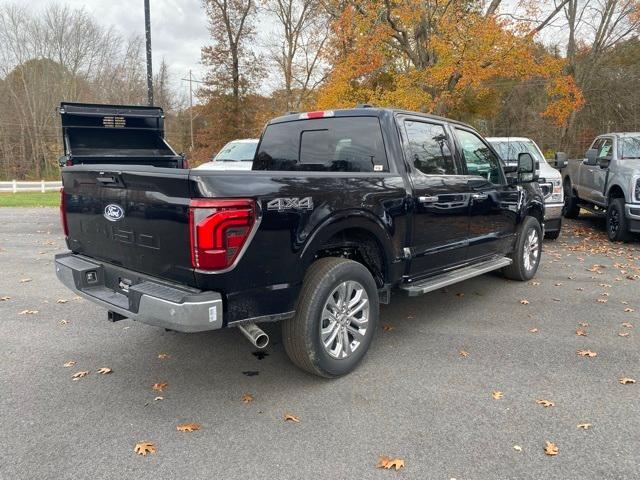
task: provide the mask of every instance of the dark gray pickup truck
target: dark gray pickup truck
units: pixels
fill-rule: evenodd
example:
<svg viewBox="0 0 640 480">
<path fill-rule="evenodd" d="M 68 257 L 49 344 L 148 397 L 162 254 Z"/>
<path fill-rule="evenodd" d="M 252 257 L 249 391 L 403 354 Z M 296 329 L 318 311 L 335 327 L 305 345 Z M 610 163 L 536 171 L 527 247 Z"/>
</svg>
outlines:
<svg viewBox="0 0 640 480">
<path fill-rule="evenodd" d="M 596 137 L 582 159 L 570 160 L 567 166 L 562 170 L 565 202 L 564 214 L 569 218 L 577 218 L 581 208 L 596 214 L 605 216 L 607 233 L 611 241 L 629 241 L 634 233 L 640 233 L 640 131 L 631 133 L 610 133 Z"/>
<path fill-rule="evenodd" d="M 162 111 L 145 107 L 61 105 L 68 166 L 62 167 L 62 221 L 69 251 L 55 256 L 56 276 L 74 292 L 108 309 L 111 320 L 127 318 L 187 333 L 237 326 L 257 347 L 265 347 L 269 339 L 258 323 L 282 320 L 284 346 L 293 363 L 312 373 L 330 378 L 351 372 L 369 349 L 378 321 L 380 303 L 390 302 L 392 288 L 415 296 L 497 269 L 510 278 L 524 281 L 534 277 L 541 259 L 545 202 L 535 177 L 535 162 L 529 153 L 520 153 L 516 176 L 508 179 L 493 148 L 472 127 L 442 118 L 398 110 L 367 108 L 290 114 L 270 121 L 262 134 L 251 171 L 212 171 L 183 168 L 182 158 L 166 148 L 158 119 Z"/>
</svg>

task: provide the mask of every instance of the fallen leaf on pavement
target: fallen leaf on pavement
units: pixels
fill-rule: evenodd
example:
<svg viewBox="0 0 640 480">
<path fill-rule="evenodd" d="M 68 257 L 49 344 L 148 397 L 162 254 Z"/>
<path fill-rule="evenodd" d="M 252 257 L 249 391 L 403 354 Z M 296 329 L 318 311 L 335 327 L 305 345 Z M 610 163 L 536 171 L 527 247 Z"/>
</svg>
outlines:
<svg viewBox="0 0 640 480">
<path fill-rule="evenodd" d="M 55 302 L 58 304 L 64 304 L 68 302 L 68 300 L 64 299 L 59 299 Z"/>
<path fill-rule="evenodd" d="M 26 315 L 37 314 L 38 312 L 38 310 L 30 310 L 26 309 L 28 310 L 24 310 L 20 312 L 19 311 L 19 315 Z"/>
<path fill-rule="evenodd" d="M 155 383 L 152 385 L 152 389 L 155 391 L 161 392 L 168 387 L 168 383 L 166 382 L 158 382 L 160 383 Z"/>
<path fill-rule="evenodd" d="M 586 430 L 592 427 L 592 424 L 588 423 L 577 424 L 577 428 Z"/>
<path fill-rule="evenodd" d="M 585 327 L 585 328 L 589 326 L 589 324 L 585 322 L 581 323 L 580 322 L 580 326 Z"/>
<path fill-rule="evenodd" d="M 636 383 L 635 379 L 624 377 L 619 379 L 619 383 L 623 384 L 624 385 L 631 384 L 635 384 Z"/>
<path fill-rule="evenodd" d="M 245 393 L 242 397 L 242 401 L 247 404 L 253 401 L 254 399 L 253 395 L 248 393 Z"/>
<path fill-rule="evenodd" d="M 629 332 L 620 332 L 619 331 L 618 336 L 623 337 L 628 337 L 630 335 Z"/>
<path fill-rule="evenodd" d="M 463 293 L 456 293 L 456 296 L 460 298 L 464 297 L 465 294 Z"/>
<path fill-rule="evenodd" d="M 158 396 L 154 398 L 154 401 L 160 401 L 164 400 L 164 397 L 160 396 Z"/>
<path fill-rule="evenodd" d="M 554 456 L 558 454 L 558 447 L 554 443 L 547 441 L 546 440 L 544 449 L 544 453 L 551 456 Z"/>
<path fill-rule="evenodd" d="M 533 281 L 529 283 L 533 286 L 539 286 L 540 284 L 541 283 L 537 281 Z"/>
<path fill-rule="evenodd" d="M 284 421 L 289 421 L 297 423 L 301 422 L 300 421 L 298 417 L 290 413 L 285 413 L 284 416 Z"/>
<path fill-rule="evenodd" d="M 514 445 L 513 448 L 515 450 L 519 452 L 521 452 L 522 451 L 522 447 L 518 445 Z"/>
<path fill-rule="evenodd" d="M 98 370 L 99 375 L 100 374 L 105 375 L 112 373 L 113 371 L 111 368 L 107 367 L 103 367 Z"/>
<path fill-rule="evenodd" d="M 499 391 L 493 391 L 492 394 L 492 398 L 495 399 L 499 399 L 503 398 L 503 392 Z"/>
<path fill-rule="evenodd" d="M 80 371 L 74 374 L 73 374 L 72 378 L 73 380 L 77 380 L 86 376 L 91 372 L 88 371 Z"/>
<path fill-rule="evenodd" d="M 576 335 L 581 336 L 586 336 L 588 335 L 586 331 L 580 328 L 576 330 Z"/>
<path fill-rule="evenodd" d="M 631 323 L 627 322 L 623 322 L 621 325 L 626 328 L 633 328 L 633 325 Z"/>
<path fill-rule="evenodd" d="M 7 301 L 11 299 L 11 297 L 7 296 L 2 296 L 1 298 L 0 296 L 0 301 Z"/>
<path fill-rule="evenodd" d="M 625 307 L 624 312 L 629 313 L 636 311 L 632 308 L 626 308 Z"/>
<path fill-rule="evenodd" d="M 538 328 L 532 328 L 528 330 L 530 331 L 528 332 L 532 333 L 536 333 L 538 332 Z"/>
<path fill-rule="evenodd" d="M 24 278 L 19 280 L 19 283 L 27 283 L 32 281 L 32 279 L 30 278 Z"/>
<path fill-rule="evenodd" d="M 460 350 L 459 353 L 460 356 L 465 358 L 469 356 L 469 352 L 462 350 Z"/>
<path fill-rule="evenodd" d="M 597 353 L 590 350 L 578 350 L 577 353 L 580 356 L 592 358 L 597 356 Z"/>
<path fill-rule="evenodd" d="M 63 364 L 63 366 L 67 368 L 72 367 L 76 365 L 76 361 L 69 361 Z"/>
<path fill-rule="evenodd" d="M 541 405 L 546 408 L 555 406 L 555 403 L 551 401 L 543 399 L 540 399 L 535 402 L 540 405 Z"/>
<path fill-rule="evenodd" d="M 184 424 L 180 424 L 176 427 L 178 431 L 185 432 L 191 432 L 196 431 L 201 429 L 200 425 L 196 423 L 182 423 Z"/>
<path fill-rule="evenodd" d="M 158 353 L 158 358 L 161 359 L 166 359 L 170 357 L 170 355 L 166 353 L 160 353 L 159 355 Z"/>
<path fill-rule="evenodd" d="M 381 468 L 388 469 L 395 468 L 396 471 L 405 466 L 404 459 L 397 458 L 393 459 L 389 457 L 384 456 L 380 456 L 376 468 Z"/>
<path fill-rule="evenodd" d="M 66 325 L 70 323 L 68 320 L 64 319 L 59 321 L 59 325 L 63 326 Z"/>
<path fill-rule="evenodd" d="M 383 331 L 387 332 L 392 331 L 395 327 L 389 324 L 384 324 L 383 327 Z"/>
<path fill-rule="evenodd" d="M 597 298 L 597 303 L 598 303 L 602 304 L 607 303 L 608 300 L 603 298 L 599 298 L 598 300 Z"/>
<path fill-rule="evenodd" d="M 524 299 L 520 300 L 520 303 L 523 305 L 527 305 L 531 302 L 527 301 L 529 300 Z"/>
<path fill-rule="evenodd" d="M 150 442 L 145 441 L 137 443 L 134 447 L 134 452 L 140 455 L 145 456 L 149 453 L 155 454 L 157 450 L 154 444 Z"/>
</svg>

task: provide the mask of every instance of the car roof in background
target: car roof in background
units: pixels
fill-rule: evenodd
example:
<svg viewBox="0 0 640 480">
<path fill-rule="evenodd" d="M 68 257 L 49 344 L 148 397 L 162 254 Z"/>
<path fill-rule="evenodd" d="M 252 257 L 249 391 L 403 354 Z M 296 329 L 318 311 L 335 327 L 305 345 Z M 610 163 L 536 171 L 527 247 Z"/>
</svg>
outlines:
<svg viewBox="0 0 640 480">
<path fill-rule="evenodd" d="M 530 138 L 526 137 L 485 137 L 487 141 L 492 142 L 509 142 L 522 141 L 524 142 L 529 141 L 533 142 L 534 141 Z"/>
<path fill-rule="evenodd" d="M 259 139 L 255 138 L 248 138 L 246 139 L 239 139 L 233 140 L 227 143 L 258 143 L 259 141 Z"/>
</svg>

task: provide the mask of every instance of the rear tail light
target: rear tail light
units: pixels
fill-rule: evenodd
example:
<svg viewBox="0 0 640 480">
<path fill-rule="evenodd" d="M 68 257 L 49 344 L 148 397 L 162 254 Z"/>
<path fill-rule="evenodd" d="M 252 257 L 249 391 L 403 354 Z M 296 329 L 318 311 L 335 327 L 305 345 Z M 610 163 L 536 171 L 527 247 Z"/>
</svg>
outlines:
<svg viewBox="0 0 640 480">
<path fill-rule="evenodd" d="M 256 221 L 256 205 L 253 199 L 191 199 L 189 215 L 192 267 L 204 270 L 220 270 L 232 266 L 249 237 Z"/>
<path fill-rule="evenodd" d="M 318 111 L 306 112 L 302 113 L 299 115 L 299 119 L 314 119 L 332 117 L 334 116 L 334 111 L 330 110 L 326 110 L 324 111 Z"/>
<path fill-rule="evenodd" d="M 65 237 L 69 236 L 69 232 L 66 213 L 66 202 L 65 197 L 64 188 L 60 188 L 60 218 L 63 230 Z"/>
</svg>

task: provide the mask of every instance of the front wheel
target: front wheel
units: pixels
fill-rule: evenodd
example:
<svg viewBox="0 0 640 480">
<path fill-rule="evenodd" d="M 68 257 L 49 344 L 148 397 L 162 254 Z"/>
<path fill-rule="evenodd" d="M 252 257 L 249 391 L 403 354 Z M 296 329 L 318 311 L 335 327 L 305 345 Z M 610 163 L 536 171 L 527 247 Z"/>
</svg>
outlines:
<svg viewBox="0 0 640 480">
<path fill-rule="evenodd" d="M 579 200 L 572 187 L 568 179 L 563 183 L 564 197 L 564 202 L 563 214 L 566 218 L 575 219 L 579 217 L 580 207 L 578 203 Z"/>
<path fill-rule="evenodd" d="M 540 262 L 542 250 L 542 229 L 537 219 L 528 215 L 521 224 L 518 230 L 518 234 L 515 251 L 511 254 L 512 264 L 504 269 L 505 276 L 511 279 L 521 281 L 527 281 L 534 277 L 537 271 Z"/>
<path fill-rule="evenodd" d="M 621 241 L 625 242 L 631 240 L 631 234 L 628 229 L 628 222 L 625 213 L 625 202 L 623 198 L 614 198 L 611 201 L 607 210 L 606 217 L 606 226 L 608 238 L 612 241 Z"/>
<path fill-rule="evenodd" d="M 284 347 L 291 361 L 303 370 L 313 374 L 329 378 L 341 376 L 353 371 L 365 355 L 372 341 L 379 318 L 379 303 L 377 286 L 369 270 L 360 263 L 348 259 L 331 257 L 319 259 L 311 265 L 306 274 L 298 300 L 295 317 L 284 321 L 282 329 Z"/>
</svg>

